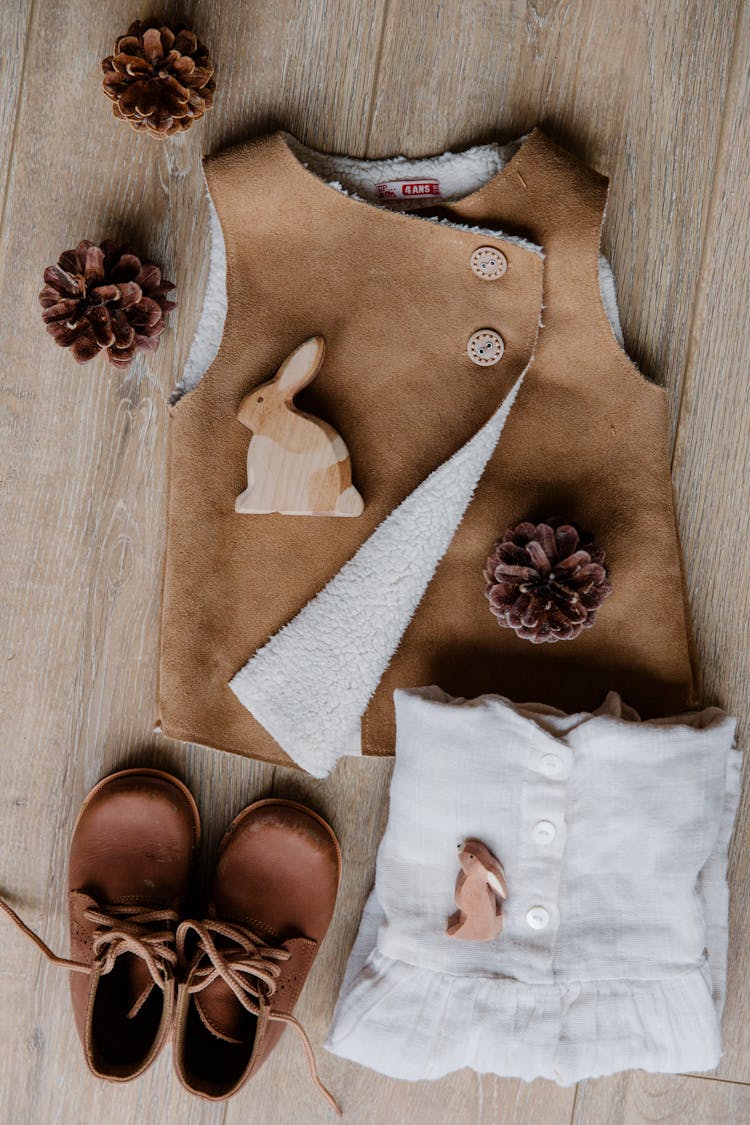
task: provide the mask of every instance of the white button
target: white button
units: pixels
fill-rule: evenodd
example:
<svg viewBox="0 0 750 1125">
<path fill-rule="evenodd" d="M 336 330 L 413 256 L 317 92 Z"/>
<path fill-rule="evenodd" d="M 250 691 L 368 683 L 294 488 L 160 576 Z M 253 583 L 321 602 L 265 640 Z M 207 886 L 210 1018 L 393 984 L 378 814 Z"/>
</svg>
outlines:
<svg viewBox="0 0 750 1125">
<path fill-rule="evenodd" d="M 546 928 L 549 922 L 549 913 L 543 906 L 534 906 L 527 912 L 526 919 L 529 927 L 535 930 L 542 930 Z"/>
<path fill-rule="evenodd" d="M 555 838 L 556 832 L 555 824 L 548 820 L 541 820 L 534 825 L 532 832 L 533 839 L 537 842 L 543 844 L 549 843 Z"/>
<path fill-rule="evenodd" d="M 467 352 L 472 362 L 479 366 L 488 366 L 496 364 L 503 357 L 505 346 L 502 336 L 494 330 L 487 328 L 476 332 L 470 337 L 467 343 Z"/>
<path fill-rule="evenodd" d="M 549 776 L 556 776 L 560 774 L 563 768 L 563 763 L 559 756 L 551 753 L 547 753 L 541 758 L 540 765 L 543 772 Z"/>
</svg>

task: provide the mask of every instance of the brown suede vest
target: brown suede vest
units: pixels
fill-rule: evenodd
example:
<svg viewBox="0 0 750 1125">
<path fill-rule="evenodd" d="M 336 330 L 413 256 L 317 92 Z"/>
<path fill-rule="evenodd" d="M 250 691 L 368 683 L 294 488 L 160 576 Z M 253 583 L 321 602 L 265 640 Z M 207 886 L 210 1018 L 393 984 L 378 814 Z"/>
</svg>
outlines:
<svg viewBox="0 0 750 1125">
<path fill-rule="evenodd" d="M 259 647 L 318 592 L 398 503 L 474 434 L 495 410 L 534 354 L 534 360 L 479 488 L 363 719 L 362 750 L 369 754 L 393 753 L 393 688 L 437 683 L 451 694 L 470 697 L 488 691 L 574 710 L 595 708 L 611 688 L 646 717 L 677 712 L 695 703 L 682 575 L 669 469 L 666 395 L 642 377 L 615 340 L 600 297 L 597 254 L 608 183 L 536 130 L 492 180 L 462 200 L 436 206 L 429 214 L 484 231 L 462 230 L 345 197 L 306 170 L 280 134 L 232 148 L 207 161 L 206 174 L 226 242 L 228 310 L 219 354 L 199 385 L 171 408 L 169 505 L 160 655 L 159 720 L 165 735 L 287 764 L 290 760 L 231 692 L 227 683 Z M 299 405 L 332 424 L 348 445 L 365 513 L 353 519 L 236 514 L 233 501 L 243 488 L 249 434 L 237 420 L 237 406 L 250 389 L 269 378 L 295 346 L 314 334 L 326 338 L 326 360 L 315 382 L 299 396 Z M 482 569 L 495 538 L 512 523 L 559 514 L 594 532 L 606 552 L 613 587 L 592 628 L 574 641 L 534 646 L 498 626 L 485 601 Z M 475 366 L 466 353 L 468 337 L 483 327 L 498 331 L 506 351 L 495 367 Z M 497 282 L 480 281 L 470 267 L 472 253 L 487 244 L 503 250 L 508 272 Z M 524 235 L 544 248 L 545 260 L 514 242 L 487 236 L 487 229 Z M 536 339 L 544 279 L 543 327 Z"/>
</svg>

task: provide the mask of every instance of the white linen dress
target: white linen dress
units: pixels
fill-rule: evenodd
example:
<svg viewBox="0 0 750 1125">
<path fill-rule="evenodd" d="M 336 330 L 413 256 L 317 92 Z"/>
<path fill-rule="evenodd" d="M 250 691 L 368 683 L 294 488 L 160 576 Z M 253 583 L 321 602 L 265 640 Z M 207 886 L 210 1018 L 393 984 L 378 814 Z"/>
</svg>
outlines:
<svg viewBox="0 0 750 1125">
<path fill-rule="evenodd" d="M 389 820 L 378 854 L 376 880 L 350 960 L 326 1045 L 331 1052 L 399 1079 L 433 1079 L 462 1067 L 529 1080 L 542 1076 L 564 1085 L 630 1068 L 659 1072 L 706 1071 L 718 1065 L 727 953 L 727 851 L 738 799 L 741 756 L 734 748 L 735 721 L 716 708 L 644 723 L 612 692 L 598 712 L 568 715 L 540 705 L 515 705 L 497 695 L 456 701 L 436 687 L 396 693 L 397 744 Z M 489 942 L 460 941 L 445 935 L 446 920 L 453 911 L 458 845 L 466 838 L 480 839 L 504 864 L 508 887 L 502 935 Z"/>
</svg>

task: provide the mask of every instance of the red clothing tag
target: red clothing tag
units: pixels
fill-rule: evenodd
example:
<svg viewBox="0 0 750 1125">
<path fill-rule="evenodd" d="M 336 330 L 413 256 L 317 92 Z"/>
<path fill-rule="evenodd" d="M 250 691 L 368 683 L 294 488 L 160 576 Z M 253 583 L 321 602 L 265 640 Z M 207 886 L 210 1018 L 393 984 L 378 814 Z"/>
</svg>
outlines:
<svg viewBox="0 0 750 1125">
<path fill-rule="evenodd" d="M 385 200 L 411 200 L 424 197 L 442 198 L 439 181 L 431 179 L 429 180 L 389 180 L 377 184 L 377 190 L 379 198 Z"/>
</svg>

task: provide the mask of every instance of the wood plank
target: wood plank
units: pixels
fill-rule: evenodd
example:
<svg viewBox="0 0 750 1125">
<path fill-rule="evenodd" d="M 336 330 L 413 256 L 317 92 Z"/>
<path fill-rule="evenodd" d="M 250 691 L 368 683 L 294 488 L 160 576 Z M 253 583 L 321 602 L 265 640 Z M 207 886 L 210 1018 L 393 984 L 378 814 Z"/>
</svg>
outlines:
<svg viewBox="0 0 750 1125">
<path fill-rule="evenodd" d="M 578 1086 L 573 1125 L 645 1125 L 686 1125 L 742 1125 L 750 1119 L 750 1087 L 739 1084 L 682 1076 L 650 1075 L 639 1071 L 588 1082 Z"/>
<path fill-rule="evenodd" d="M 747 182 L 747 154 L 750 148 L 750 8 L 746 3 L 737 32 L 730 96 L 721 127 L 721 152 L 701 268 L 701 284 L 690 340 L 690 352 L 674 461 L 674 476 L 697 648 L 706 702 L 718 704 L 739 717 L 738 742 L 747 751 L 750 707 L 750 509 L 747 502 L 750 479 L 750 401 L 748 397 L 748 361 L 750 346 L 748 243 L 750 239 Z M 725 1054 L 718 1074 L 750 1083 L 750 827 L 748 771 L 745 767 L 743 792 L 730 859 L 730 947 L 727 1008 L 723 1026 Z"/>
<path fill-rule="evenodd" d="M 433 5 L 403 0 L 390 11 L 382 54 L 381 77 L 369 146 L 371 155 L 404 150 L 410 155 L 461 148 L 482 139 L 512 139 L 539 123 L 553 136 L 612 179 L 603 242 L 614 267 L 627 348 L 647 375 L 669 388 L 675 415 L 687 350 L 687 332 L 699 277 L 705 210 L 716 163 L 717 129 L 726 87 L 734 23 L 739 0 L 716 0 L 712 3 L 666 4 L 651 0 L 636 5 L 597 0 L 575 5 L 561 0 L 485 0 L 469 5 L 455 0 Z"/>
<path fill-rule="evenodd" d="M 334 4 L 186 5 L 219 63 L 219 89 L 214 111 L 188 134 L 164 144 L 137 136 L 115 119 L 100 89 L 100 60 L 130 18 L 151 14 L 141 3 L 126 13 L 112 0 L 94 5 L 37 0 L 9 182 L 3 237 L 0 346 L 5 360 L 0 392 L 1 637 L 0 728 L 7 751 L 0 762 L 0 815 L 6 859 L 0 888 L 57 950 L 66 949 L 65 871 L 71 826 L 86 790 L 107 771 L 133 763 L 166 765 L 191 782 L 208 820 L 202 870 L 210 868 L 210 850 L 233 813 L 273 784 L 271 768 L 198 749 L 179 748 L 151 733 L 154 705 L 166 462 L 166 399 L 189 349 L 205 279 L 207 218 L 200 167 L 201 152 L 280 122 L 317 144 L 323 134 L 334 147 L 363 149 L 383 3 L 362 7 L 353 0 Z M 3 930 L 8 945 L 3 967 L 4 1002 L 0 1011 L 0 1093 L 3 1119 L 21 1122 L 61 1120 L 222 1121 L 226 1107 L 208 1105 L 182 1092 L 170 1072 L 168 1051 L 141 1081 L 125 1087 L 110 1087 L 88 1076 L 72 1025 L 65 974 L 43 965 L 32 947 Z M 109 235 L 129 240 L 176 281 L 178 305 L 155 360 L 139 360 L 123 374 L 97 361 L 80 369 L 45 336 L 35 299 L 44 266 L 81 238 Z M 17 35 L 27 11 L 19 1 L 6 35 Z M 3 105 L 18 97 L 19 67 L 4 76 L 12 88 Z"/>
<path fill-rule="evenodd" d="M 14 4 L 5 6 L 0 24 L 0 168 L 0 231 L 4 223 L 5 201 L 8 181 L 12 164 L 12 152 L 19 101 L 21 96 L 23 74 L 26 60 L 26 48 L 32 9 L 32 0 L 17 0 Z M 0 274 L 4 266 L 0 259 Z"/>
</svg>

